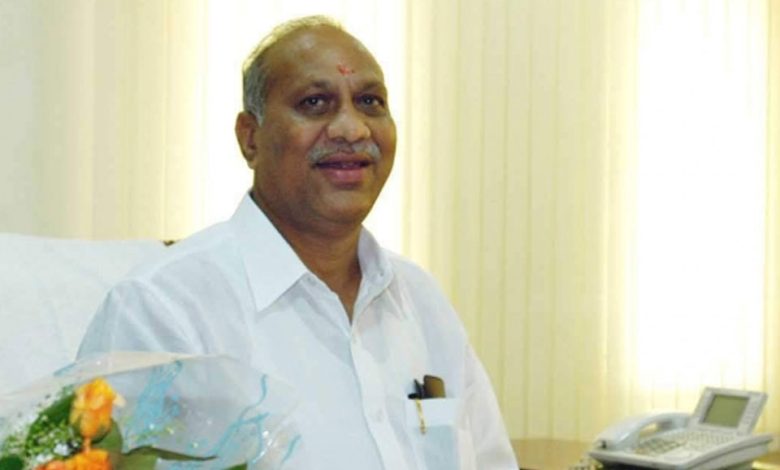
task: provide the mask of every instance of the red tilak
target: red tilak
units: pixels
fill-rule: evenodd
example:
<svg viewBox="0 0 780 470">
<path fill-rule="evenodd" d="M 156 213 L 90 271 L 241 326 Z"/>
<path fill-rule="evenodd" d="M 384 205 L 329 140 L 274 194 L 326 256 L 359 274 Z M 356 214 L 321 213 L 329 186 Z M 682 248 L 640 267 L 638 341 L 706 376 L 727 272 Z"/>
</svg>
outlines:
<svg viewBox="0 0 780 470">
<path fill-rule="evenodd" d="M 343 64 L 338 64 L 337 68 L 339 72 L 343 75 L 349 75 L 354 73 L 354 70 Z"/>
</svg>

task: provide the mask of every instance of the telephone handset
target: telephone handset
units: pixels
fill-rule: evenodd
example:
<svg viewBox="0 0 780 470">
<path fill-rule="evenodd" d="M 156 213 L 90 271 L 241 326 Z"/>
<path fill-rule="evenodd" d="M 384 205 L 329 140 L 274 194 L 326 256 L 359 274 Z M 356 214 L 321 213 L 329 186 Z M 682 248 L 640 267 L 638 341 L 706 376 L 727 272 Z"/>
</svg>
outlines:
<svg viewBox="0 0 780 470">
<path fill-rule="evenodd" d="M 704 391 L 693 414 L 674 412 L 650 413 L 625 419 L 611 426 L 598 435 L 590 452 L 591 457 L 607 466 L 623 465 L 646 468 L 690 470 L 702 470 L 736 468 L 750 468 L 749 463 L 768 451 L 768 445 L 772 438 L 770 434 L 750 435 L 766 400 L 766 393 L 707 387 Z"/>
<path fill-rule="evenodd" d="M 644 414 L 627 418 L 612 425 L 600 433 L 596 438 L 594 445 L 598 448 L 605 449 L 620 450 L 634 447 L 638 442 L 640 435 L 685 427 L 691 414 L 680 412 L 658 412 Z"/>
</svg>

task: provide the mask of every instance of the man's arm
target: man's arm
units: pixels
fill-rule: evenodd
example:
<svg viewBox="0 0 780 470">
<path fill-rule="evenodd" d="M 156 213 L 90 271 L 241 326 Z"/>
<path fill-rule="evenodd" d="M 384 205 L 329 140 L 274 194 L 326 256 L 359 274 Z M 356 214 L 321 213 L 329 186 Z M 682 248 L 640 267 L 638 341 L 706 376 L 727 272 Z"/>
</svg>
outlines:
<svg viewBox="0 0 780 470">
<path fill-rule="evenodd" d="M 485 370 L 472 348 L 467 345 L 467 350 L 465 355 L 466 385 L 465 394 L 467 411 L 470 424 L 477 464 L 477 468 L 499 470 L 518 470 L 518 466 L 507 434 L 496 398 Z"/>
</svg>

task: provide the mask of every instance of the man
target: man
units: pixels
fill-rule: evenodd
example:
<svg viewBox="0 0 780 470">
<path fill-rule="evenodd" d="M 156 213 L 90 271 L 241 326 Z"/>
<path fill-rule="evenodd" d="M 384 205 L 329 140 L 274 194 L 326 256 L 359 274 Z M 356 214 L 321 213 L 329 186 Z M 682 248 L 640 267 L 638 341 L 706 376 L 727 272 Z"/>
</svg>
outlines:
<svg viewBox="0 0 780 470">
<path fill-rule="evenodd" d="M 231 355 L 291 384 L 298 390 L 301 405 L 294 418 L 308 461 L 294 468 L 351 469 L 517 469 L 489 380 L 470 346 L 458 317 L 430 277 L 408 261 L 383 250 L 361 225 L 391 171 L 397 139 L 381 68 L 363 45 L 333 22 L 321 17 L 308 17 L 278 26 L 248 59 L 244 72 L 244 111 L 237 116 L 235 130 L 242 153 L 254 175 L 254 186 L 228 222 L 211 227 L 173 246 L 168 257 L 141 268 L 111 291 L 92 323 L 80 349 L 79 355 L 109 350 L 152 350 Z M 443 379 L 445 398 L 418 400 L 407 398 L 426 374 Z"/>
</svg>

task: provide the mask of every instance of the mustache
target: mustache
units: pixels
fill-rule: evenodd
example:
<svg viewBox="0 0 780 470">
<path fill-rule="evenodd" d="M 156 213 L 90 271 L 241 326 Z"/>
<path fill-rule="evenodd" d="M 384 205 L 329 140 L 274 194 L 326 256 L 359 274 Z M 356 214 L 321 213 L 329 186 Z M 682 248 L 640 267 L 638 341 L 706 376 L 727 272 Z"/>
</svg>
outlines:
<svg viewBox="0 0 780 470">
<path fill-rule="evenodd" d="M 376 162 L 381 159 L 382 155 L 380 150 L 377 144 L 371 140 L 366 140 L 353 143 L 327 143 L 314 147 L 307 155 L 309 162 L 314 165 L 333 154 L 339 153 L 348 154 L 364 154 L 371 158 L 372 161 Z"/>
</svg>

